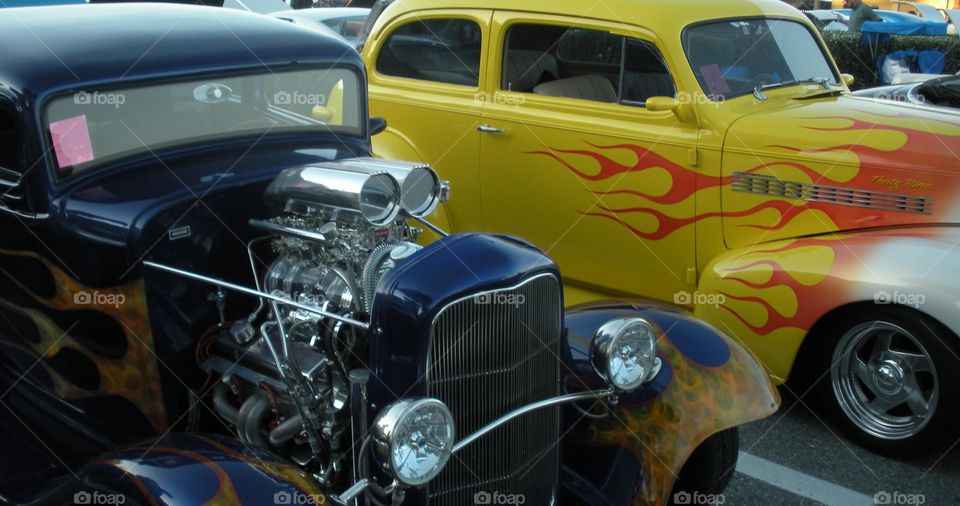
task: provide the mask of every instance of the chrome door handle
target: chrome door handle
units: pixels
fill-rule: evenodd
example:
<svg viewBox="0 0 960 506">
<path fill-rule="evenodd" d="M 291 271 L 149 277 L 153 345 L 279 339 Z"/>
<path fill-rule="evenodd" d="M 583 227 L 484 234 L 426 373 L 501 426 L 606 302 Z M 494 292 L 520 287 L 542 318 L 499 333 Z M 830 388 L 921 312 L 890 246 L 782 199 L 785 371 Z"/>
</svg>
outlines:
<svg viewBox="0 0 960 506">
<path fill-rule="evenodd" d="M 508 132 L 503 129 L 497 128 L 487 124 L 482 124 L 477 127 L 477 131 L 484 133 L 492 133 L 503 134 Z"/>
</svg>

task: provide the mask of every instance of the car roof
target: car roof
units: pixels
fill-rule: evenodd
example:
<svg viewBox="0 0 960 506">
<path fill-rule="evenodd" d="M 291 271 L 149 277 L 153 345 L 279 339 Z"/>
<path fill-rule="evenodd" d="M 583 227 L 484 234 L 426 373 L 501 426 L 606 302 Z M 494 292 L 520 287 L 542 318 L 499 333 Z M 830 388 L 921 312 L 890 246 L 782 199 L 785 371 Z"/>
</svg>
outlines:
<svg viewBox="0 0 960 506">
<path fill-rule="evenodd" d="M 808 10 L 802 11 L 814 16 L 822 20 L 836 20 L 839 14 L 832 10 L 821 9 L 817 10 Z"/>
<path fill-rule="evenodd" d="M 874 12 L 884 20 L 896 22 L 921 23 L 945 23 L 944 20 L 937 21 L 922 18 L 914 14 L 903 12 L 892 11 L 880 9 L 875 9 Z M 853 11 L 850 9 L 834 9 L 834 12 L 849 16 Z"/>
<path fill-rule="evenodd" d="M 35 6 L 52 5 L 75 4 L 82 4 L 86 2 L 86 0 L 4 0 L 0 2 L 0 8 L 28 7 Z"/>
<path fill-rule="evenodd" d="M 28 96 L 36 96 L 62 88 L 79 88 L 84 84 L 109 83 L 124 80 L 232 69 L 290 65 L 296 63 L 337 63 L 362 70 L 362 62 L 354 49 L 341 40 L 275 18 L 229 9 L 171 4 L 115 4 L 5 9 L 0 21 L 0 86 Z"/>
<path fill-rule="evenodd" d="M 228 8 L 239 9 L 264 14 L 282 10 L 293 10 L 287 3 L 282 0 L 224 0 L 222 7 Z"/>
<path fill-rule="evenodd" d="M 938 8 L 932 5 L 919 2 L 899 0 L 892 0 L 892 3 L 897 4 L 905 4 L 917 10 L 920 14 L 922 18 L 932 21 L 939 21 L 943 19 Z"/>
<path fill-rule="evenodd" d="M 338 39 L 347 40 L 344 36 L 340 34 L 333 29 L 329 27 L 321 21 L 315 20 L 300 16 L 292 16 L 281 13 L 274 13 L 273 16 L 286 22 L 294 23 L 307 28 L 318 31 Z"/>
<path fill-rule="evenodd" d="M 346 7 L 333 7 L 329 8 L 314 8 L 274 12 L 271 15 L 278 17 L 293 17 L 311 20 L 318 21 L 348 17 L 354 17 L 367 16 L 370 12 L 370 8 Z"/>
<path fill-rule="evenodd" d="M 683 28 L 691 24 L 712 20 L 762 16 L 789 17 L 809 23 L 808 19 L 797 10 L 781 0 L 607 0 L 601 2 L 585 3 L 581 0 L 555 0 L 547 2 L 508 0 L 446 0 L 439 2 L 432 0 L 395 0 L 379 19 L 380 24 L 400 13 L 416 10 L 443 9 L 480 9 L 533 12 L 613 21 L 656 29 L 663 37 L 672 32 L 679 36 Z"/>
</svg>

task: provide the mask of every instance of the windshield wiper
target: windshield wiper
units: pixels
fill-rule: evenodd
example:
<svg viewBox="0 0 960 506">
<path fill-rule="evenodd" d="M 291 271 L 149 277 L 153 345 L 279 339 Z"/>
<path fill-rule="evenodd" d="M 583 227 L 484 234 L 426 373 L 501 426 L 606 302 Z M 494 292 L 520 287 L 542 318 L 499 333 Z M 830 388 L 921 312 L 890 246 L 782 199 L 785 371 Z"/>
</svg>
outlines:
<svg viewBox="0 0 960 506">
<path fill-rule="evenodd" d="M 791 86 L 803 84 L 815 84 L 823 86 L 827 90 L 832 90 L 833 88 L 828 78 L 809 78 L 807 79 L 800 79 L 762 85 L 755 87 L 753 94 L 759 100 L 767 100 L 767 96 L 763 92 L 767 90 Z"/>
</svg>

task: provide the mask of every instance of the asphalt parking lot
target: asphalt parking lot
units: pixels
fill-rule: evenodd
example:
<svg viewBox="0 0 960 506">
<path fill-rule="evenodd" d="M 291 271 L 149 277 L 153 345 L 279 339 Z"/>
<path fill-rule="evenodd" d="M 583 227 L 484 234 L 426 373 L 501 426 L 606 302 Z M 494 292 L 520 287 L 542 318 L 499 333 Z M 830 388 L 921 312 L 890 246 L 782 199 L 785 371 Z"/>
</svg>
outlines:
<svg viewBox="0 0 960 506">
<path fill-rule="evenodd" d="M 935 454 L 907 461 L 896 461 L 874 454 L 855 445 L 822 419 L 808 399 L 801 401 L 787 388 L 782 387 L 783 405 L 774 416 L 741 428 L 741 456 L 737 470 L 724 495 L 724 505 L 828 505 L 847 506 L 883 504 L 959 505 L 960 499 L 960 441 L 944 441 L 942 446 Z"/>
</svg>

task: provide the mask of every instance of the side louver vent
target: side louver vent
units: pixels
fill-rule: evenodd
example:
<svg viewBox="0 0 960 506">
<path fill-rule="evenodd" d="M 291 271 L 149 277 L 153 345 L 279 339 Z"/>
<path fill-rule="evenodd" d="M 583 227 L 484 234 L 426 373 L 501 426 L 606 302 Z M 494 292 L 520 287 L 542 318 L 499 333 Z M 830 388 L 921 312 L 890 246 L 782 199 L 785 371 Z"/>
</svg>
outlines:
<svg viewBox="0 0 960 506">
<path fill-rule="evenodd" d="M 871 191 L 816 184 L 787 181 L 770 176 L 738 172 L 733 174 L 732 187 L 733 191 L 814 202 L 819 202 L 889 211 L 917 214 L 930 214 L 934 211 L 932 199 L 927 197 Z"/>
</svg>

